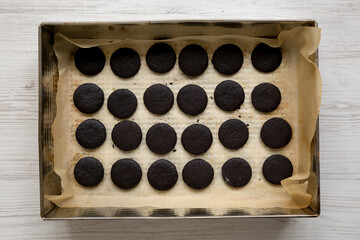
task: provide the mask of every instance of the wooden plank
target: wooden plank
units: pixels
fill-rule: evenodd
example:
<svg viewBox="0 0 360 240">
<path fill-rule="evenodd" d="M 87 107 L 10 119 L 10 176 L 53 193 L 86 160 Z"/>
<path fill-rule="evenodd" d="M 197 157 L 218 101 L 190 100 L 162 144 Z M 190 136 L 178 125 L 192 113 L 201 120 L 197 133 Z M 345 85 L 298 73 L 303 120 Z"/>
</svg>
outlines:
<svg viewBox="0 0 360 240">
<path fill-rule="evenodd" d="M 274 0 L 240 2 L 231 0 L 213 1 L 198 0 L 168 1 L 146 1 L 142 0 L 122 1 L 73 1 L 69 0 L 57 1 L 33 0 L 28 1 L 0 0 L 0 132 L 2 136 L 0 140 L 0 239 L 7 239 L 102 239 L 115 237 L 124 239 L 139 238 L 173 239 L 184 238 L 213 239 L 237 239 L 241 237 L 247 239 L 357 239 L 360 235 L 360 166 L 359 162 L 360 150 L 360 80 L 360 41 L 360 1 L 296 1 Z M 70 221 L 42 222 L 39 216 L 38 164 L 37 141 L 37 57 L 37 27 L 41 21 L 103 21 L 160 20 L 164 19 L 316 19 L 323 30 L 320 51 L 320 69 L 323 81 L 323 90 L 322 105 L 320 117 L 321 180 L 322 215 L 316 219 L 250 219 L 155 221 Z"/>
</svg>

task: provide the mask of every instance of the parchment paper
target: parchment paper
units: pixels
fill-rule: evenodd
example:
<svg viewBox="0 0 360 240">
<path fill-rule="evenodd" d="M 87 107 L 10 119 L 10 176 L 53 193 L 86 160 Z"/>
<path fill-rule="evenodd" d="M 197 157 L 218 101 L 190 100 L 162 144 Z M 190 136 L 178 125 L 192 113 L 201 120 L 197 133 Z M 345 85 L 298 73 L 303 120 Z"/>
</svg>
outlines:
<svg viewBox="0 0 360 240">
<path fill-rule="evenodd" d="M 310 144 L 314 134 L 320 105 L 321 87 L 320 75 L 315 63 L 308 58 L 316 51 L 320 40 L 320 29 L 311 27 L 299 27 L 291 30 L 281 32 L 277 39 L 265 39 L 234 35 L 224 36 L 193 36 L 162 40 L 173 47 L 177 56 L 183 47 L 191 43 L 199 44 L 207 50 L 209 57 L 209 66 L 203 74 L 195 78 L 189 78 L 180 71 L 177 60 L 174 68 L 167 74 L 155 74 L 146 65 L 145 56 L 147 49 L 158 40 L 114 39 L 72 39 L 60 34 L 55 35 L 55 52 L 58 59 L 59 79 L 56 99 L 57 105 L 57 113 L 52 129 L 54 140 L 54 170 L 62 178 L 62 195 L 49 195 L 45 197 L 60 207 L 118 207 L 209 208 L 234 208 L 238 207 L 267 208 L 273 207 L 292 208 L 302 208 L 310 205 L 311 197 L 306 191 L 310 169 Z M 150 113 L 143 104 L 143 92 L 154 83 L 164 83 L 173 91 L 175 98 L 180 88 L 188 84 L 197 84 L 204 88 L 208 96 L 208 106 L 202 114 L 193 117 L 186 115 L 180 111 L 175 101 L 173 108 L 166 115 L 160 116 Z M 109 113 L 106 106 L 108 97 L 115 89 L 127 88 L 137 96 L 138 107 L 134 115 L 128 118 L 138 123 L 142 130 L 143 138 L 140 146 L 135 151 L 125 152 L 112 145 L 111 134 L 112 128 L 119 120 Z M 244 63 L 239 72 L 231 76 L 224 76 L 216 72 L 210 61 L 215 49 L 225 43 L 232 43 L 238 45 L 244 53 Z M 264 122 L 273 117 L 282 117 L 290 123 L 293 131 L 293 138 L 286 147 L 276 150 L 268 148 L 260 140 L 260 129 Z M 112 183 L 110 176 L 110 170 L 113 163 L 124 157 L 131 157 L 142 166 L 143 176 L 138 186 L 130 190 L 121 190 Z M 178 140 L 174 151 L 164 155 L 153 154 L 147 147 L 145 141 L 146 132 L 154 123 L 166 122 L 174 128 L 177 134 Z M 214 169 L 214 179 L 210 186 L 201 191 L 190 189 L 181 179 L 181 172 L 185 164 L 196 157 L 202 158 L 209 162 Z M 178 182 L 170 191 L 161 192 L 153 189 L 149 184 L 146 177 L 147 169 L 152 163 L 161 158 L 168 159 L 176 165 L 179 175 Z M 191 155 L 184 150 L 180 140 L 182 131 L 188 126 L 197 122 L 209 127 L 212 132 L 214 140 L 208 152 L 199 156 Z M 245 92 L 245 101 L 239 110 L 232 112 L 224 112 L 217 107 L 213 98 L 214 89 L 222 80 L 231 79 L 241 84 Z M 73 93 L 78 86 L 87 82 L 96 84 L 104 90 L 105 98 L 104 104 L 99 112 L 89 115 L 81 114 L 73 104 Z M 249 125 L 249 139 L 245 146 L 238 150 L 227 150 L 218 140 L 218 128 L 225 120 L 237 117 Z M 109 63 L 111 55 L 119 47 L 129 47 L 135 49 L 141 57 L 141 69 L 135 76 L 129 79 L 121 79 L 112 73 Z M 106 57 L 106 63 L 102 72 L 92 77 L 82 75 L 75 67 L 73 56 L 77 47 L 100 46 Z M 84 156 L 92 156 L 100 160 L 104 166 L 105 174 L 103 181 L 95 188 L 84 188 L 76 182 L 73 175 L 73 170 L 77 161 Z M 82 121 L 89 118 L 99 119 L 107 128 L 107 138 L 104 144 L 95 150 L 88 150 L 81 147 L 75 139 L 75 130 Z M 250 57 L 253 49 L 261 41 L 273 46 L 280 46 L 283 53 L 283 60 L 279 68 L 271 73 L 260 73 L 253 68 Z M 248 161 L 252 169 L 252 178 L 246 186 L 237 189 L 229 187 L 221 178 L 221 168 L 224 162 L 233 157 L 242 157 Z M 256 111 L 251 104 L 251 92 L 255 86 L 264 82 L 274 83 L 280 90 L 282 95 L 281 105 L 274 111 L 267 114 Z M 262 174 L 262 166 L 265 159 L 273 154 L 282 154 L 290 159 L 294 168 L 293 176 L 285 180 L 278 186 L 267 183 Z"/>
</svg>

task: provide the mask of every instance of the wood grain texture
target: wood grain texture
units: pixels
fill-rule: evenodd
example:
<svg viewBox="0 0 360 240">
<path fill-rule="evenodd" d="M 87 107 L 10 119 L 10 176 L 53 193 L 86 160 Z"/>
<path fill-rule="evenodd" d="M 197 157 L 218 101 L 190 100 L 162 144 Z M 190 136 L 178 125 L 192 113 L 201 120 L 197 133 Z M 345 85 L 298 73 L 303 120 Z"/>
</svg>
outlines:
<svg viewBox="0 0 360 240">
<path fill-rule="evenodd" d="M 90 1 L 0 0 L 0 7 L 0 190 L 0 239 L 81 239 L 136 238 L 177 239 L 181 238 L 218 239 L 359 239 L 360 235 L 360 92 L 360 26 L 360 1 L 332 1 L 328 0 L 310 1 L 269 0 L 259 1 L 245 1 L 223 0 L 218 1 L 192 0 L 177 1 L 173 0 L 157 1 L 136 0 L 116 1 Z M 41 21 L 107 21 L 168 20 L 171 19 L 240 19 L 263 20 L 286 19 L 292 20 L 307 19 L 316 19 L 323 30 L 320 48 L 320 69 L 323 81 L 322 106 L 320 116 L 321 188 L 322 212 L 320 217 L 315 219 L 251 219 L 144 221 L 66 221 L 44 222 L 39 218 L 39 198 L 37 132 L 38 93 L 37 82 L 37 40 L 37 27 Z"/>
</svg>

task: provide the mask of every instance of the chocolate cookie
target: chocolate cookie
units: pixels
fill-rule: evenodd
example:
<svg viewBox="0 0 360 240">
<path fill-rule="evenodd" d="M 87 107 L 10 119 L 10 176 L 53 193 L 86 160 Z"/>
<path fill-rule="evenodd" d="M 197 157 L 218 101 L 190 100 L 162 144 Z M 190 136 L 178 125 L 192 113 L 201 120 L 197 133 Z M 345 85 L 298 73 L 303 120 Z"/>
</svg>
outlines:
<svg viewBox="0 0 360 240">
<path fill-rule="evenodd" d="M 136 97 L 130 90 L 124 89 L 119 89 L 115 91 L 108 97 L 107 104 L 108 109 L 112 114 L 113 115 L 118 118 L 127 118 L 131 116 L 136 110 L 137 106 L 137 101 Z"/>
<path fill-rule="evenodd" d="M 213 179 L 214 173 L 214 171 L 212 167 L 209 163 L 202 159 L 194 159 L 190 161 L 184 166 L 182 173 L 182 177 L 185 183 L 190 187 L 194 189 L 200 190 L 205 188 L 209 185 L 210 185 Z"/>
<path fill-rule="evenodd" d="M 103 166 L 100 161 L 95 158 L 91 157 L 84 157 L 77 162 L 74 169 L 74 176 L 77 182 L 81 185 L 85 187 L 93 187 L 97 185 L 102 181 L 104 174 L 104 170 Z"/>
<path fill-rule="evenodd" d="M 225 162 L 222 168 L 222 176 L 225 182 L 229 185 L 233 187 L 238 188 L 243 186 L 247 184 L 250 180 L 252 176 L 252 170 L 250 166 L 247 161 L 241 158 L 232 158 Z"/>
<path fill-rule="evenodd" d="M 85 75 L 92 76 L 97 74 L 101 72 L 104 67 L 105 63 L 105 56 L 101 49 L 97 47 L 94 47 L 90 48 L 80 48 L 76 51 L 74 59 L 75 64 L 77 68 L 81 73 Z"/>
<path fill-rule="evenodd" d="M 137 52 L 130 48 L 120 48 L 113 53 L 110 60 L 110 65 L 113 72 L 118 76 L 122 78 L 128 78 L 132 77 L 139 71 L 140 65 L 140 58 Z"/>
<path fill-rule="evenodd" d="M 243 88 L 239 84 L 234 81 L 230 80 L 226 80 L 217 85 L 217 86 L 214 92 L 214 97 L 216 105 L 220 108 L 225 111 L 233 111 L 240 108 L 240 107 L 244 101 L 245 95 Z"/>
<path fill-rule="evenodd" d="M 82 113 L 91 114 L 96 112 L 102 107 L 104 99 L 104 94 L 101 88 L 94 84 L 90 83 L 87 83 L 80 85 L 75 91 L 73 95 L 73 101 L 78 110 L 82 112 Z"/>
<path fill-rule="evenodd" d="M 136 149 L 140 144 L 142 140 L 142 133 L 141 129 L 138 124 L 132 121 L 126 120 L 120 122 L 115 125 L 112 131 L 112 139 L 115 145 L 120 149 L 124 151 L 130 151 Z"/>
<path fill-rule="evenodd" d="M 166 113 L 172 108 L 174 101 L 174 96 L 171 90 L 171 89 L 164 85 L 160 84 L 155 84 L 146 89 L 146 90 L 143 97 L 143 100 L 146 107 L 152 113 L 161 115 Z"/>
<path fill-rule="evenodd" d="M 292 164 L 290 160 L 284 156 L 278 154 L 274 155 L 273 155 L 266 159 L 263 165 L 262 171 L 264 176 L 266 180 L 273 184 L 275 184 L 280 185 L 282 180 L 292 176 L 293 172 L 293 168 Z"/>
<path fill-rule="evenodd" d="M 223 146 L 229 149 L 238 149 L 242 147 L 246 144 L 247 141 L 249 136 L 249 132 L 247 126 L 241 120 L 235 119 L 231 119 L 226 121 L 220 126 L 218 134 L 219 139 Z"/>
<path fill-rule="evenodd" d="M 243 54 L 241 50 L 238 46 L 231 44 L 226 44 L 216 49 L 216 50 L 213 55 L 212 60 L 215 69 L 220 73 L 226 75 L 230 75 L 235 73 L 239 71 L 243 63 Z"/>
<path fill-rule="evenodd" d="M 263 43 L 261 43 L 255 47 L 251 55 L 252 64 L 258 71 L 267 73 L 276 70 L 280 65 L 282 61 L 282 54 L 280 48 L 274 48 L 267 45 Z"/>
<path fill-rule="evenodd" d="M 194 116 L 198 114 L 199 114 L 205 110 L 208 101 L 206 92 L 200 87 L 196 85 L 192 84 L 189 84 L 180 89 L 177 96 L 177 103 L 179 108 L 185 113 Z"/>
<path fill-rule="evenodd" d="M 281 94 L 279 89 L 274 85 L 270 83 L 264 83 L 257 85 L 253 90 L 251 96 L 252 103 L 255 109 L 262 112 L 270 112 L 276 109 L 279 105 L 281 101 Z"/>
<path fill-rule="evenodd" d="M 129 158 L 125 158 L 119 160 L 114 163 L 111 169 L 111 178 L 114 184 L 120 188 L 123 189 L 129 189 L 133 188 L 138 185 L 142 177 L 142 171 L 140 165 L 135 161 Z"/>
<path fill-rule="evenodd" d="M 213 139 L 212 134 L 209 128 L 201 124 L 193 124 L 186 128 L 183 132 L 181 137 L 181 141 L 183 146 L 186 151 L 192 154 L 198 155 L 204 153 L 211 147 Z"/>
<path fill-rule="evenodd" d="M 106 131 L 105 127 L 99 120 L 93 119 L 88 119 L 79 124 L 79 125 L 76 130 L 76 139 L 79 144 L 83 147 L 89 149 L 94 149 L 102 145 L 104 142 L 106 138 Z"/>
<path fill-rule="evenodd" d="M 200 46 L 195 44 L 191 44 L 182 49 L 179 55 L 179 66 L 183 73 L 189 76 L 194 77 L 200 75 L 207 69 L 208 63 L 208 56 L 206 51 Z"/>
<path fill-rule="evenodd" d="M 288 122 L 281 118 L 272 118 L 268 120 L 267 120 L 262 127 L 261 132 L 261 138 L 264 144 L 268 147 L 277 149 L 286 146 L 290 141 L 292 137 L 292 131 L 291 127 Z"/>
<path fill-rule="evenodd" d="M 152 187 L 160 191 L 163 191 L 171 189 L 176 183 L 178 179 L 178 175 L 177 170 L 174 164 L 173 165 L 170 161 L 163 159 L 162 159 L 155 161 L 149 168 L 147 173 L 147 177 L 149 182 Z"/>
<path fill-rule="evenodd" d="M 175 52 L 171 46 L 165 43 L 157 43 L 153 45 L 152 45 L 147 52 L 146 57 L 146 61 L 149 68 L 153 71 L 157 73 L 165 73 L 170 71 L 174 66 L 176 61 L 176 57 Z"/>
<path fill-rule="evenodd" d="M 146 141 L 147 145 L 152 152 L 159 154 L 164 154 L 169 152 L 175 147 L 177 139 L 177 136 L 175 131 L 170 125 L 163 123 L 159 123 L 154 125 L 148 130 L 146 137 Z"/>
</svg>

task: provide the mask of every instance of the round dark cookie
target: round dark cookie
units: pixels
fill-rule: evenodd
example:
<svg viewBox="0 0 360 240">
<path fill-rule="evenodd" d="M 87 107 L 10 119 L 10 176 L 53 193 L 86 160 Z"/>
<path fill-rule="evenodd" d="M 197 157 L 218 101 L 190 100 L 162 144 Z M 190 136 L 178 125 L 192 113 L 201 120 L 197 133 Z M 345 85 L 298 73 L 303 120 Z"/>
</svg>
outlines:
<svg viewBox="0 0 360 240">
<path fill-rule="evenodd" d="M 115 75 L 116 75 L 122 78 L 128 78 L 132 77 L 139 71 L 140 67 L 140 58 L 137 52 L 134 50 L 130 48 L 120 48 L 113 53 L 110 60 L 110 64 L 111 68 Z"/>
<path fill-rule="evenodd" d="M 183 73 L 189 76 L 194 77 L 200 75 L 207 69 L 208 65 L 208 57 L 207 53 L 204 48 L 200 46 L 195 44 L 191 44 L 182 49 L 179 55 L 179 66 Z"/>
<path fill-rule="evenodd" d="M 140 144 L 142 140 L 142 133 L 141 129 L 138 124 L 132 121 L 126 120 L 120 122 L 115 125 L 112 131 L 112 139 L 115 145 L 120 149 L 124 151 L 130 151 L 136 149 Z"/>
<path fill-rule="evenodd" d="M 177 136 L 175 130 L 169 125 L 165 123 L 160 123 L 153 125 L 148 131 L 146 135 L 146 143 L 150 150 L 155 153 L 160 154 L 165 154 L 169 152 L 175 147 L 177 139 Z"/>
<path fill-rule="evenodd" d="M 94 149 L 102 145 L 104 142 L 106 138 L 106 129 L 104 125 L 98 120 L 94 119 L 88 119 L 79 124 L 79 125 L 76 130 L 76 134 L 75 132 L 77 142 L 83 147 L 89 149 Z"/>
<path fill-rule="evenodd" d="M 98 47 L 94 47 L 90 48 L 80 48 L 76 51 L 74 59 L 75 64 L 77 68 L 81 73 L 85 75 L 92 76 L 97 74 L 101 72 L 104 67 L 105 63 L 105 56 L 101 49 Z"/>
<path fill-rule="evenodd" d="M 213 179 L 214 175 L 214 171 L 212 167 L 209 163 L 202 159 L 194 159 L 190 161 L 184 166 L 182 173 L 182 177 L 185 183 L 190 187 L 194 189 L 200 190 L 205 188 L 210 185 Z"/>
<path fill-rule="evenodd" d="M 216 49 L 216 50 L 213 55 L 212 60 L 215 69 L 220 73 L 226 75 L 230 75 L 235 73 L 239 71 L 243 63 L 243 53 L 241 49 L 237 46 L 232 44 L 225 44 Z"/>
<path fill-rule="evenodd" d="M 181 111 L 182 111 L 187 114 L 194 116 L 204 111 L 207 105 L 208 99 L 207 100 L 207 95 L 203 88 L 199 87 L 198 85 L 190 84 L 181 88 L 177 96 L 177 103 Z"/>
<path fill-rule="evenodd" d="M 225 182 L 229 185 L 233 187 L 238 188 L 246 185 L 250 180 L 252 176 L 252 171 L 251 167 L 247 161 L 241 158 L 232 158 L 228 160 L 227 160 L 222 167 L 222 176 Z"/>
<path fill-rule="evenodd" d="M 83 113 L 90 114 L 97 112 L 102 106 L 104 101 L 104 94 L 101 88 L 94 84 L 90 83 L 86 83 L 81 85 L 75 90 L 75 91 L 73 95 L 73 100 L 74 104 L 77 108 L 77 109 Z"/>
<path fill-rule="evenodd" d="M 270 83 L 264 83 L 257 85 L 253 90 L 251 96 L 252 104 L 256 110 L 263 112 L 270 112 L 276 109 L 279 105 L 281 101 L 281 93 L 279 89 L 274 85 Z"/>
<path fill-rule="evenodd" d="M 274 48 L 267 45 L 263 43 L 261 43 L 255 47 L 251 55 L 251 58 L 252 64 L 258 71 L 267 73 L 276 70 L 280 65 L 282 61 L 282 54 L 280 48 Z"/>
<path fill-rule="evenodd" d="M 137 107 L 137 99 L 136 97 L 130 90 L 126 89 L 119 89 L 115 91 L 108 97 L 107 104 L 108 109 L 112 114 L 113 115 L 118 118 L 127 118 L 129 117 L 136 111 Z"/>
<path fill-rule="evenodd" d="M 183 146 L 186 151 L 192 154 L 198 155 L 206 152 L 211 147 L 213 139 L 212 134 L 209 128 L 201 124 L 193 124 L 186 128 L 183 132 L 181 137 L 181 141 Z"/>
<path fill-rule="evenodd" d="M 174 96 L 171 90 L 171 89 L 164 85 L 160 84 L 155 84 L 146 89 L 146 90 L 143 97 L 144 103 L 147 109 L 152 113 L 161 115 L 166 113 L 172 108 L 174 101 Z"/>
<path fill-rule="evenodd" d="M 217 85 L 217 86 L 214 92 L 214 97 L 216 105 L 220 108 L 225 111 L 233 111 L 240 108 L 240 107 L 243 103 L 245 98 L 245 94 L 243 88 L 239 84 L 234 81 L 230 80 L 226 80 Z"/>
<path fill-rule="evenodd" d="M 99 184 L 102 180 L 104 176 L 104 170 L 103 166 L 100 161 L 95 158 L 91 157 L 84 157 L 77 162 L 74 169 L 74 176 L 77 182 L 81 185 L 85 187 L 93 187 Z"/>
<path fill-rule="evenodd" d="M 133 188 L 138 185 L 142 177 L 142 171 L 140 165 L 135 161 L 129 158 L 125 158 L 119 160 L 114 163 L 111 169 L 111 178 L 114 184 L 120 188 L 123 189 L 129 189 Z"/>
<path fill-rule="evenodd" d="M 264 144 L 269 147 L 277 149 L 286 146 L 290 141 L 292 137 L 292 131 L 291 127 L 288 122 L 281 118 L 271 118 L 264 123 L 261 129 L 261 138 Z"/>
<path fill-rule="evenodd" d="M 247 141 L 249 136 L 249 132 L 247 127 L 245 123 L 244 124 L 241 120 L 235 119 L 231 119 L 226 121 L 220 126 L 218 134 L 219 139 L 223 146 L 229 149 L 238 149 L 242 147 L 246 144 Z"/>
<path fill-rule="evenodd" d="M 275 184 L 280 185 L 282 180 L 292 176 L 293 172 L 293 168 L 292 164 L 290 160 L 284 156 L 278 154 L 270 156 L 266 159 L 263 165 L 262 171 L 264 176 L 266 180 L 273 184 Z"/>
<path fill-rule="evenodd" d="M 176 183 L 178 179 L 178 175 L 177 170 L 174 164 L 173 165 L 170 161 L 163 159 L 162 159 L 155 161 L 149 168 L 147 173 L 147 177 L 149 182 L 151 186 L 157 190 L 162 191 L 168 190 L 172 188 Z"/>
<path fill-rule="evenodd" d="M 174 67 L 176 60 L 176 56 L 175 52 L 171 46 L 165 43 L 157 43 L 153 45 L 152 45 L 147 52 L 146 57 L 146 61 L 149 68 L 153 71 L 157 73 L 164 73 L 168 72 Z"/>
</svg>

